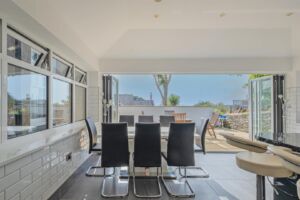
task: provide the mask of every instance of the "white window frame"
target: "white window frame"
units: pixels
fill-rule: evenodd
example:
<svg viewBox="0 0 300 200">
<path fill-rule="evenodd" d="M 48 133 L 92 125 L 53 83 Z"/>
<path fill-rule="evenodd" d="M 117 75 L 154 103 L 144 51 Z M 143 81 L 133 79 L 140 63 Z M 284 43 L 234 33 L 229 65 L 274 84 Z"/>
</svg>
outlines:
<svg viewBox="0 0 300 200">
<path fill-rule="evenodd" d="M 34 42 L 33 42 L 27 38 L 23 34 L 18 32 L 14 29 L 9 26 L 7 26 L 6 41 L 7 42 L 7 35 L 9 35 L 14 38 L 26 44 L 39 52 L 43 53 L 43 57 L 41 58 L 45 59 L 48 56 L 49 52 L 44 48 L 40 45 L 38 45 Z M 37 65 L 33 67 L 40 67 L 41 69 L 41 66 Z M 22 60 L 19 60 L 25 63 L 30 64 Z M 7 44 L 6 42 L 6 46 L 3 48 L 7 48 Z M 7 51 L 6 54 L 7 56 Z M 10 57 L 9 55 L 8 57 Z"/>
<path fill-rule="evenodd" d="M 75 82 L 80 84 L 87 85 L 87 72 L 86 72 L 82 70 L 78 67 L 76 66 L 74 69 L 74 78 Z M 77 71 L 83 74 L 83 76 L 79 82 L 77 81 L 76 80 L 76 76 L 75 78 L 76 74 L 76 70 Z M 85 78 L 86 78 L 86 83 L 82 83 L 81 81 Z"/>
<path fill-rule="evenodd" d="M 30 137 L 35 134 L 39 133 L 41 134 L 45 133 L 50 129 L 54 129 L 57 127 L 53 127 L 53 111 L 52 100 L 53 96 L 52 92 L 53 86 L 53 78 L 70 83 L 72 88 L 71 111 L 71 124 L 75 123 L 75 114 L 76 110 L 75 105 L 76 101 L 75 96 L 75 91 L 76 85 L 86 88 L 85 114 L 87 117 L 88 88 L 87 84 L 79 83 L 75 81 L 75 66 L 79 66 L 71 62 L 65 56 L 61 56 L 62 53 L 59 54 L 55 52 L 50 48 L 46 48 L 47 46 L 31 38 L 19 31 L 19 29 L 12 25 L 7 22 L 5 18 L 0 17 L 0 41 L 1 39 L 0 48 L 0 99 L 1 97 L 0 110 L 1 113 L 0 118 L 1 121 L 0 126 L 1 126 L 0 133 L 0 144 L 1 144 L 7 141 L 11 141 L 20 137 L 17 137 L 10 139 L 7 138 L 7 71 L 9 64 L 37 73 L 48 76 L 47 77 L 48 82 L 47 87 L 48 94 L 47 98 L 48 106 L 47 104 L 48 116 L 48 128 L 42 131 L 36 132 L 32 134 L 21 137 Z M 41 52 L 47 54 L 47 59 L 48 69 L 44 69 L 39 66 L 35 66 L 31 64 L 13 57 L 7 55 L 7 36 L 8 34 L 24 43 Z M 72 78 L 62 76 L 53 72 L 52 69 L 52 59 L 54 58 L 58 60 L 71 67 L 68 75 L 70 74 Z M 87 73 L 79 68 L 76 68 L 81 71 L 87 74 Z"/>
<path fill-rule="evenodd" d="M 58 54 L 54 53 L 53 52 L 51 59 L 50 57 L 51 62 L 50 60 L 51 65 L 50 63 L 51 72 L 56 75 L 62 77 L 67 78 L 65 79 L 73 80 L 74 76 L 74 64 L 73 64 L 60 56 Z M 63 76 L 54 72 L 53 73 L 52 66 L 53 66 L 52 59 L 59 60 L 57 61 L 61 62 L 66 65 L 69 66 L 69 69 L 66 75 L 67 76 Z"/>
<path fill-rule="evenodd" d="M 80 84 L 75 84 L 74 87 L 74 94 L 75 92 L 74 96 L 76 97 L 76 86 L 81 87 L 85 89 L 85 114 L 84 118 L 88 117 L 87 116 L 87 98 L 88 94 L 87 93 L 88 91 L 86 85 Z M 84 119 L 76 121 L 76 108 L 75 106 L 74 113 L 74 121 L 76 122 L 84 120 Z M 74 105 L 76 105 L 76 98 L 74 98 Z"/>
</svg>

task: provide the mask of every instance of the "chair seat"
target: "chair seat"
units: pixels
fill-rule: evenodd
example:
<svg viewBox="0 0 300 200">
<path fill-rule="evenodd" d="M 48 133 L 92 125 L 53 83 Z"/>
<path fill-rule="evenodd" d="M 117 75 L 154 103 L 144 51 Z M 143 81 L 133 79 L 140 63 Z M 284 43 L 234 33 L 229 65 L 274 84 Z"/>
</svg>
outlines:
<svg viewBox="0 0 300 200">
<path fill-rule="evenodd" d="M 102 147 L 101 144 L 97 144 L 91 148 L 91 151 L 102 151 Z"/>
</svg>

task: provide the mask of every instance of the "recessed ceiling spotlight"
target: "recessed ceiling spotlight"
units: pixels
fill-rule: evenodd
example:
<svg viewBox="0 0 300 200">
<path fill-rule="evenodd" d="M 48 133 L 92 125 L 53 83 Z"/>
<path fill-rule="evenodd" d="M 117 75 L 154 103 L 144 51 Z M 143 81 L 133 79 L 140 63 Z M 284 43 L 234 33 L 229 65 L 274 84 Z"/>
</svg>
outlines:
<svg viewBox="0 0 300 200">
<path fill-rule="evenodd" d="M 159 14 L 154 14 L 154 18 L 157 19 L 159 18 Z"/>
<path fill-rule="evenodd" d="M 157 3 L 159 3 L 163 0 L 153 0 Z"/>
<path fill-rule="evenodd" d="M 224 13 L 223 11 L 222 14 L 221 12 L 219 16 L 221 17 L 225 17 L 226 15 L 225 11 Z"/>
<path fill-rule="evenodd" d="M 295 14 L 293 12 L 289 12 L 285 14 L 287 15 L 285 16 L 291 16 Z"/>
</svg>

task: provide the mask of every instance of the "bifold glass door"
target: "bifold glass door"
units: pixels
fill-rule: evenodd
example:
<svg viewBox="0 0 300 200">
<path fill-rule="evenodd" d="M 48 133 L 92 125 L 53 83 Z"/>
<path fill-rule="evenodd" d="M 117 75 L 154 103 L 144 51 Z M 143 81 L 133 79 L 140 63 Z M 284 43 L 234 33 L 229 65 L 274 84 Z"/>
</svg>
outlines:
<svg viewBox="0 0 300 200">
<path fill-rule="evenodd" d="M 280 75 L 266 76 L 252 80 L 251 80 L 249 85 L 250 89 L 251 111 L 251 119 L 252 139 L 266 140 L 268 141 L 277 142 L 278 136 L 282 134 L 283 130 L 283 126 L 282 109 L 283 104 L 282 99 L 284 91 L 284 76 Z"/>
<path fill-rule="evenodd" d="M 118 101 L 119 91 L 118 87 L 119 87 L 118 83 L 118 79 L 110 75 L 105 75 L 102 77 L 103 85 L 103 122 L 117 122 L 118 120 Z"/>
<path fill-rule="evenodd" d="M 119 88 L 118 79 L 116 77 L 112 77 L 112 122 L 118 122 L 119 115 L 118 111 L 119 99 L 118 101 L 119 97 L 118 99 L 119 93 Z"/>
<path fill-rule="evenodd" d="M 274 124 L 273 115 L 273 79 L 272 75 L 267 77 L 261 78 L 253 80 L 252 79 L 250 83 L 251 87 L 251 111 L 252 117 L 251 115 L 252 123 L 252 137 L 256 138 L 260 137 L 268 139 L 273 140 L 274 127 L 273 122 Z"/>
</svg>

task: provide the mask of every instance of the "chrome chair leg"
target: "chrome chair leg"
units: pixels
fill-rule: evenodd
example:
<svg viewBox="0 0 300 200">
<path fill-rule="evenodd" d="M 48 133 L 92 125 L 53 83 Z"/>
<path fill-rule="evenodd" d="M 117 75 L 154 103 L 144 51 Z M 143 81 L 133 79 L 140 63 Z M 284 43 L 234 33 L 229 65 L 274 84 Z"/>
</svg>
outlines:
<svg viewBox="0 0 300 200">
<path fill-rule="evenodd" d="M 103 174 L 99 173 L 95 173 L 97 172 L 97 169 L 105 169 L 100 166 L 101 158 L 100 156 L 99 158 L 96 165 L 94 166 L 90 166 L 86 172 L 86 174 L 85 172 L 86 176 L 91 177 L 100 177 L 111 176 L 115 175 L 115 169 L 113 169 L 113 172 L 109 174 L 104 175 L 104 171 L 103 170 Z"/>
<path fill-rule="evenodd" d="M 179 168 L 179 175 L 182 177 L 186 176 L 186 178 L 209 178 L 209 174 L 206 170 L 201 167 L 194 166 L 196 167 L 187 167 L 184 169 L 189 170 L 199 170 L 203 172 L 203 174 L 201 175 L 184 175 L 181 170 L 181 168 Z"/>
<path fill-rule="evenodd" d="M 125 181 L 127 182 L 126 185 L 127 189 L 126 187 L 126 192 L 124 193 L 109 194 L 105 194 L 105 190 L 106 182 L 107 179 L 111 179 L 118 178 L 118 182 L 119 181 L 120 177 L 115 175 L 113 176 L 106 176 L 105 169 L 104 167 L 104 178 L 102 183 L 102 187 L 101 196 L 105 198 L 120 198 L 128 196 L 129 192 L 129 184 L 130 176 L 128 176 L 128 177 Z M 128 165 L 128 175 L 130 171 L 129 166 Z M 118 183 L 117 182 L 116 187 L 118 187 Z M 114 171 L 115 173 L 115 169 L 114 167 Z M 125 180 L 121 180 L 123 181 Z"/>
<path fill-rule="evenodd" d="M 138 198 L 158 198 L 162 196 L 161 183 L 160 185 L 159 174 L 159 168 L 157 168 L 157 177 L 156 175 L 157 180 L 157 184 L 159 191 L 159 193 L 155 195 L 142 195 L 137 193 L 136 189 L 135 174 L 135 167 L 133 167 L 133 185 L 134 195 Z M 161 171 L 161 176 L 162 174 L 162 167 L 160 167 Z"/>
<path fill-rule="evenodd" d="M 177 193 L 172 192 L 170 188 L 167 184 L 167 181 L 165 180 L 163 174 L 162 176 L 162 180 L 165 188 L 167 192 L 171 197 L 184 198 L 191 198 L 195 197 L 195 194 L 187 179 L 186 167 L 185 169 L 184 167 L 184 177 L 183 175 L 184 180 L 183 185 L 184 183 L 187 186 L 190 192 L 190 193 L 183 194 Z M 179 184 L 183 184 L 182 183 L 183 182 L 179 181 L 180 182 Z M 180 166 L 179 168 L 179 172 L 181 170 Z M 175 181 L 172 180 L 168 180 L 173 182 Z M 178 183 L 172 183 L 174 184 L 178 184 Z M 176 181 L 178 181 L 177 179 Z"/>
</svg>

